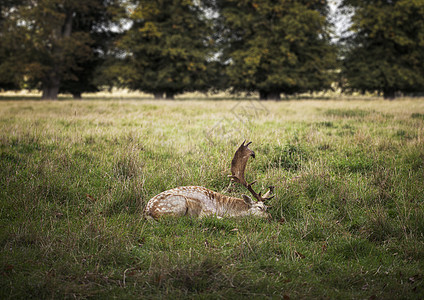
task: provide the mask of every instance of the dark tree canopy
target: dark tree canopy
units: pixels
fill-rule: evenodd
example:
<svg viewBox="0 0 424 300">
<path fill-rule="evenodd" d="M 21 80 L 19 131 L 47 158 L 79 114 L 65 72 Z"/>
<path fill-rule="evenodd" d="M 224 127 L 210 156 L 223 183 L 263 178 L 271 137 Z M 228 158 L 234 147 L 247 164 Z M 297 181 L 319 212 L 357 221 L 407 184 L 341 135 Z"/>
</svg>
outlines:
<svg viewBox="0 0 424 300">
<path fill-rule="evenodd" d="M 100 86 L 117 86 L 154 94 L 158 98 L 172 98 L 177 94 L 189 91 L 231 90 L 235 92 L 258 92 L 261 99 L 279 99 L 281 94 L 292 94 L 330 89 L 336 80 L 336 74 L 340 74 L 340 82 L 344 91 L 376 92 L 383 93 L 386 98 L 392 98 L 399 92 L 406 94 L 416 94 L 424 92 L 424 0 L 342 0 L 339 12 L 348 11 L 353 14 L 351 32 L 336 46 L 331 40 L 331 31 L 333 26 L 330 22 L 328 0 L 163 0 L 159 1 L 139 0 L 37 0 L 2 0 L 0 4 L 0 89 L 42 89 L 44 99 L 56 99 L 59 93 L 70 93 L 79 98 L 83 92 L 96 92 Z"/>
<path fill-rule="evenodd" d="M 119 21 L 119 17 L 122 17 L 124 11 L 118 1 L 105 2 L 97 9 L 90 10 L 77 14 L 74 18 L 74 31 L 79 32 L 90 32 L 92 54 L 88 59 L 78 62 L 76 68 L 72 71 L 77 81 L 72 78 L 62 81 L 60 92 L 72 93 L 76 98 L 80 97 L 82 92 L 95 92 L 99 90 L 98 84 L 111 84 L 95 77 L 99 74 L 99 69 L 106 61 L 110 59 L 110 51 L 114 42 L 120 35 L 110 29 L 117 26 L 115 21 Z"/>
<path fill-rule="evenodd" d="M 22 56 L 14 50 L 23 46 L 23 40 L 21 35 L 14 35 L 11 33 L 10 22 L 10 13 L 12 9 L 22 1 L 5 0 L 0 2 L 0 90 L 20 89 L 21 87 L 23 73 L 17 72 L 15 66 L 22 61 Z"/>
<path fill-rule="evenodd" d="M 87 90 L 88 86 L 86 82 L 88 73 L 93 71 L 87 70 L 94 65 L 96 53 L 100 45 L 96 36 L 110 29 L 110 23 L 119 10 L 118 0 L 87 0 L 83 1 L 71 0 L 44 0 L 36 1 L 23 0 L 19 1 L 9 1 L 9 9 L 2 12 L 8 18 L 2 22 L 2 38 L 10 43 L 5 47 L 9 51 L 13 51 L 14 55 L 9 55 L 2 63 L 11 68 L 7 71 L 18 76 L 24 76 L 28 88 L 40 88 L 43 92 L 42 99 L 56 99 L 60 89 L 77 94 Z M 73 85 L 73 90 L 68 89 Z"/>
<path fill-rule="evenodd" d="M 127 64 L 123 71 L 126 83 L 129 88 L 155 94 L 156 98 L 161 98 L 164 92 L 169 99 L 179 93 L 196 90 L 204 90 L 208 88 L 208 75 L 209 60 L 212 55 L 212 44 L 210 22 L 205 16 L 197 1 L 183 0 L 172 0 L 156 1 L 140 0 L 131 15 L 133 25 L 118 45 L 127 52 Z"/>
<path fill-rule="evenodd" d="M 353 34 L 344 40 L 344 46 L 342 75 L 345 81 L 344 88 L 350 90 L 377 92 L 382 92 L 385 98 L 394 98 L 396 92 L 412 93 L 424 91 L 424 0 L 375 1 L 345 0 L 342 7 L 354 10 L 352 30 Z"/>
<path fill-rule="evenodd" d="M 335 68 L 336 54 L 336 48 L 330 43 L 329 24 L 326 17 L 327 13 L 327 1 L 299 1 L 285 0 L 281 1 L 259 0 L 255 1 L 217 0 L 215 3 L 220 15 L 222 45 L 223 45 L 222 60 L 227 63 L 227 73 L 230 80 L 229 85 L 237 91 L 259 91 L 261 98 L 270 99 L 278 99 L 281 93 L 290 94 L 309 91 L 316 91 L 330 88 L 332 81 L 330 70 Z"/>
</svg>

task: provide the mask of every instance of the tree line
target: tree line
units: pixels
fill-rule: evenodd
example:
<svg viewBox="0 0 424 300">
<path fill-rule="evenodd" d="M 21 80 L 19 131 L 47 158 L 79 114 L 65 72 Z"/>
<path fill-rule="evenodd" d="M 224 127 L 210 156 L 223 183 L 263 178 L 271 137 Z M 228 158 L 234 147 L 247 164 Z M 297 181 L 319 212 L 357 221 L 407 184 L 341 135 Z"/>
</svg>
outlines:
<svg viewBox="0 0 424 300">
<path fill-rule="evenodd" d="M 261 99 L 279 99 L 281 94 L 290 95 L 299 93 L 329 90 L 336 86 L 347 92 L 377 92 L 387 98 L 394 98 L 398 93 L 417 94 L 424 92 L 424 0 L 341 0 L 337 13 L 352 16 L 350 30 L 335 43 L 333 36 L 334 26 L 331 21 L 328 0 L 314 0 L 133 0 L 2 0 L 0 4 L 0 90 L 41 89 L 43 99 L 57 99 L 58 93 L 70 93 L 77 99 L 84 92 L 95 92 L 102 88 L 120 87 L 154 94 L 156 98 L 172 98 L 178 94 L 191 91 L 211 91 L 230 90 L 234 92 L 257 92 Z"/>
</svg>

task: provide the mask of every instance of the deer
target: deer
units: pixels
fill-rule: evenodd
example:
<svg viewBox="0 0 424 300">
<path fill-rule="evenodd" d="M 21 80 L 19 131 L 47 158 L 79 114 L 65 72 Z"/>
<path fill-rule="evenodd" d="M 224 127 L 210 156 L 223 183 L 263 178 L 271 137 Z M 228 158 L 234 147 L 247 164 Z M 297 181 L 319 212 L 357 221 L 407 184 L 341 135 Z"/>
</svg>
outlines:
<svg viewBox="0 0 424 300">
<path fill-rule="evenodd" d="M 149 200 L 144 210 L 144 215 L 146 219 L 150 219 L 157 220 L 164 216 L 170 216 L 179 217 L 186 216 L 197 217 L 216 216 L 217 218 L 230 217 L 238 217 L 251 216 L 270 219 L 271 215 L 267 211 L 268 206 L 264 203 L 273 198 L 273 186 L 263 196 L 261 192 L 256 193 L 252 187 L 257 182 L 256 180 L 250 183 L 247 182 L 244 176 L 246 165 L 250 157 L 255 158 L 255 153 L 248 146 L 252 143 L 244 141 L 235 153 L 231 163 L 231 168 L 230 183 L 229 187 L 235 182 L 240 184 L 246 188 L 257 201 L 252 200 L 249 196 L 242 194 L 242 198 L 230 197 L 201 186 L 183 186 L 164 191 L 158 194 Z"/>
</svg>

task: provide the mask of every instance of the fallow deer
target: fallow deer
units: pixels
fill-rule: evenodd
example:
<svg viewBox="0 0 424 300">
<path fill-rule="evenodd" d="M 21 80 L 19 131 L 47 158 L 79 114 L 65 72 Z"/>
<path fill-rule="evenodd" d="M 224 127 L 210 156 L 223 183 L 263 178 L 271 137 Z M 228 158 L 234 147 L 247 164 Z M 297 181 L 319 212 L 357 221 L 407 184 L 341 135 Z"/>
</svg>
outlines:
<svg viewBox="0 0 424 300">
<path fill-rule="evenodd" d="M 250 156 L 255 157 L 255 153 L 248 147 L 252 142 L 245 144 L 245 140 L 235 153 L 231 163 L 231 182 L 236 182 L 246 187 L 253 197 L 257 199 L 257 202 L 253 201 L 248 195 L 242 195 L 242 199 L 228 196 L 215 192 L 204 187 L 196 186 L 191 186 L 179 187 L 162 192 L 149 200 L 145 208 L 144 214 L 147 219 L 156 219 L 168 215 L 177 217 L 186 215 L 190 216 L 201 217 L 215 215 L 219 218 L 224 217 L 231 217 L 246 216 L 250 215 L 265 218 L 270 218 L 270 214 L 266 212 L 267 206 L 263 203 L 275 196 L 270 196 L 272 189 L 263 195 L 256 193 L 251 186 L 257 181 L 248 184 L 244 177 L 244 174 L 247 162 Z"/>
</svg>

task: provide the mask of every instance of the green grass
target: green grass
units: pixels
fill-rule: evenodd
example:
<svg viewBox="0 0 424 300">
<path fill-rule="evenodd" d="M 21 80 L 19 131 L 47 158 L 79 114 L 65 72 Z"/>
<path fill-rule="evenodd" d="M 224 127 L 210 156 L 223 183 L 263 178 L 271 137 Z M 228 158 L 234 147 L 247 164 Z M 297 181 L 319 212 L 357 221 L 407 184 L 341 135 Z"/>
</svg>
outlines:
<svg viewBox="0 0 424 300">
<path fill-rule="evenodd" d="M 172 298 L 231 299 L 235 298 L 318 299 L 423 299 L 424 293 L 424 99 L 390 101 L 294 101 L 272 102 L 199 101 L 107 100 L 42 102 L 24 100 L 0 101 L 0 299 L 99 298 Z M 258 179 L 257 189 L 274 185 L 276 197 L 270 201 L 273 220 L 243 219 L 165 219 L 155 224 L 142 219 L 143 207 L 151 197 L 164 190 L 183 185 L 201 185 L 220 192 L 227 186 L 231 157 L 243 139 L 251 140 L 257 158 L 248 162 L 247 181 Z M 238 186 L 232 195 L 246 192 Z"/>
</svg>

